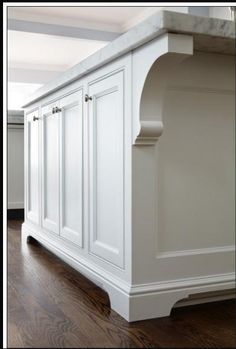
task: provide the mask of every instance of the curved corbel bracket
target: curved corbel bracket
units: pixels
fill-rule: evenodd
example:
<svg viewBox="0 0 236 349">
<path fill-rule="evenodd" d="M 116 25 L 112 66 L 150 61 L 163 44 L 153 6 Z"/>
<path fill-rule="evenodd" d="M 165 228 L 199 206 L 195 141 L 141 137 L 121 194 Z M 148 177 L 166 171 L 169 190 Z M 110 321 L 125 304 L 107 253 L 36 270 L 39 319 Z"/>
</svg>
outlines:
<svg viewBox="0 0 236 349">
<path fill-rule="evenodd" d="M 162 133 L 163 129 L 162 107 L 164 98 L 164 94 L 167 84 L 167 75 L 170 76 L 172 71 L 180 62 L 193 54 L 193 37 L 189 35 L 167 33 L 136 49 L 133 53 L 133 69 L 132 76 L 133 96 L 132 100 L 133 114 L 133 145 L 154 145 Z M 155 66 L 155 70 L 151 68 Z"/>
<path fill-rule="evenodd" d="M 136 139 L 135 144 L 136 145 L 151 145 L 155 144 L 158 139 L 161 135 L 163 131 L 163 125 L 162 121 L 140 121 L 140 131 Z"/>
</svg>

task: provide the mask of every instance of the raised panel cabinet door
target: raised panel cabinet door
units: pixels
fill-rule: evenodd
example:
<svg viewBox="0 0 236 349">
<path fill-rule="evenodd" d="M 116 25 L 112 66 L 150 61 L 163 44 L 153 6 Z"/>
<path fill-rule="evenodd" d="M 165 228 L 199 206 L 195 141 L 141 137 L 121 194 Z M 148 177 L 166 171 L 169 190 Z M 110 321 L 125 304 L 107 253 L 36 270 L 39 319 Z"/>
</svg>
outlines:
<svg viewBox="0 0 236 349">
<path fill-rule="evenodd" d="M 60 191 L 59 182 L 59 124 L 60 112 L 54 112 L 55 108 L 56 108 L 55 104 L 50 104 L 42 108 L 42 226 L 50 231 L 54 233 L 59 234 L 59 189 Z"/>
<path fill-rule="evenodd" d="M 61 146 L 60 165 L 61 173 L 60 180 L 61 184 L 60 213 L 60 235 L 64 238 L 82 247 L 83 214 L 83 111 L 82 90 L 79 90 L 65 97 L 60 100 L 61 117 L 60 121 L 61 127 Z"/>
<path fill-rule="evenodd" d="M 90 161 L 89 165 L 90 175 L 89 183 L 90 199 L 90 253 L 119 267 L 124 268 L 124 171 L 124 75 L 124 70 L 112 73 L 110 76 L 105 76 L 89 84 L 88 92 L 91 100 L 88 101 L 89 109 L 89 155 Z"/>
<path fill-rule="evenodd" d="M 25 134 L 25 150 L 26 154 L 25 159 L 25 184 L 26 196 L 25 194 L 26 201 L 25 205 L 26 211 L 26 219 L 31 221 L 36 224 L 39 224 L 39 113 L 38 108 L 26 115 Z"/>
</svg>

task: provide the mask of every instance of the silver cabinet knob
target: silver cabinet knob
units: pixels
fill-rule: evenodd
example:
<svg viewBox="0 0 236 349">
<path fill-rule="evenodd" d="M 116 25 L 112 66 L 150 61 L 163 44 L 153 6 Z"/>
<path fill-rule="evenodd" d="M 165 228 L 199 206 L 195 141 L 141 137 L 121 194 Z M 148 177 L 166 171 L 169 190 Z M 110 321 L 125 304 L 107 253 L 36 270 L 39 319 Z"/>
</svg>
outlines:
<svg viewBox="0 0 236 349">
<path fill-rule="evenodd" d="M 33 121 L 39 120 L 39 117 L 36 117 L 34 114 L 33 119 Z"/>
<path fill-rule="evenodd" d="M 92 100 L 92 97 L 87 94 L 85 94 L 85 102 L 89 102 L 87 101 Z"/>
<path fill-rule="evenodd" d="M 52 110 L 52 114 L 58 113 L 61 112 L 61 108 L 57 107 L 53 107 Z"/>
</svg>

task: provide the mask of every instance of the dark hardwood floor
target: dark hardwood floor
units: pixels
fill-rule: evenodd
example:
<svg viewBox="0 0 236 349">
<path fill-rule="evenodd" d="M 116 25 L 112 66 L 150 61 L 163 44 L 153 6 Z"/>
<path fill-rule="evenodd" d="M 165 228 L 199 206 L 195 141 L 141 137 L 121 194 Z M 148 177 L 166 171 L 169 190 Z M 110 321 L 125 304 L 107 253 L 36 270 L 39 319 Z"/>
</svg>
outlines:
<svg viewBox="0 0 236 349">
<path fill-rule="evenodd" d="M 137 348 L 236 348 L 235 326 L 236 322 L 235 304 L 233 300 L 181 308 L 174 308 L 170 317 L 136 322 L 130 324 L 110 309 L 108 296 L 95 285 L 34 241 L 23 248 L 20 241 L 20 229 L 22 221 L 14 220 L 8 222 L 8 348 L 15 348 L 96 348 L 100 347 Z"/>
</svg>

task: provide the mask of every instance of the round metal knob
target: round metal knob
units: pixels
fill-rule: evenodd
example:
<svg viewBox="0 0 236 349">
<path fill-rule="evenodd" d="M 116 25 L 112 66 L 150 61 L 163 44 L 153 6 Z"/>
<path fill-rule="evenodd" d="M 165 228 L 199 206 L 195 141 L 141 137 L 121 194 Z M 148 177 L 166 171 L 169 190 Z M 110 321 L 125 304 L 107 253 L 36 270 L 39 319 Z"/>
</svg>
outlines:
<svg viewBox="0 0 236 349">
<path fill-rule="evenodd" d="M 33 121 L 39 120 L 39 117 L 36 117 L 34 114 L 33 119 Z"/>
<path fill-rule="evenodd" d="M 87 101 L 92 100 L 92 97 L 87 94 L 85 94 L 85 102 L 89 102 Z"/>
<path fill-rule="evenodd" d="M 57 107 L 55 107 L 55 113 L 57 113 L 61 112 L 61 108 Z"/>
<path fill-rule="evenodd" d="M 56 106 L 57 107 L 53 107 L 52 110 L 52 114 L 54 114 L 62 111 L 61 110 L 60 108 Z"/>
</svg>

